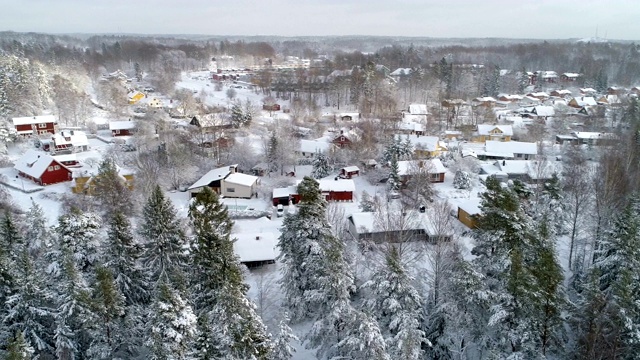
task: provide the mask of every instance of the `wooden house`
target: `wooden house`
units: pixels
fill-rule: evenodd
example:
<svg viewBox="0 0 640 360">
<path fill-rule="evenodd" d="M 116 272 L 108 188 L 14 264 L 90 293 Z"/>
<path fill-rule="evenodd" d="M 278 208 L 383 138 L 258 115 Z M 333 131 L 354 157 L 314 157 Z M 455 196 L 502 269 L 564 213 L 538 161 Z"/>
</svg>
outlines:
<svg viewBox="0 0 640 360">
<path fill-rule="evenodd" d="M 132 91 L 127 94 L 128 99 L 128 103 L 131 105 L 135 104 L 141 100 L 145 98 L 145 94 L 139 91 Z"/>
<path fill-rule="evenodd" d="M 222 190 L 222 182 L 228 175 L 237 171 L 237 165 L 233 165 L 226 167 L 222 167 L 211 170 L 208 172 L 197 181 L 188 188 L 191 197 L 195 197 L 197 193 L 201 192 L 204 187 L 208 187 L 212 189 L 215 193 L 221 194 Z"/>
<path fill-rule="evenodd" d="M 269 264 L 274 264 L 279 253 L 277 245 L 278 241 L 278 233 L 272 232 L 242 232 L 232 234 L 234 239 L 233 248 L 235 254 L 241 263 L 251 269 L 263 266 Z"/>
<path fill-rule="evenodd" d="M 560 80 L 566 82 L 573 82 L 577 80 L 580 76 L 580 74 L 578 73 L 564 73 L 560 75 Z"/>
<path fill-rule="evenodd" d="M 136 126 L 136 122 L 132 121 L 113 121 L 109 123 L 109 128 L 111 131 L 113 137 L 124 136 L 128 136 L 133 135 Z"/>
<path fill-rule="evenodd" d="M 586 96 L 583 96 L 579 97 L 575 97 L 569 101 L 568 106 L 570 106 L 576 108 L 582 108 L 588 106 L 596 106 L 597 102 L 594 97 Z"/>
<path fill-rule="evenodd" d="M 341 169 L 340 170 L 340 175 L 338 175 L 342 178 L 349 179 L 359 176 L 360 170 L 357 166 L 348 166 Z"/>
<path fill-rule="evenodd" d="M 481 199 L 469 199 L 462 202 L 458 205 L 457 217 L 460 222 L 469 228 L 472 229 L 476 228 L 478 219 L 481 214 Z"/>
<path fill-rule="evenodd" d="M 412 177 L 417 174 L 423 173 L 427 174 L 431 183 L 439 183 L 444 182 L 445 178 L 446 169 L 440 160 L 441 159 L 437 159 L 419 160 L 414 160 L 398 161 L 398 174 L 402 183 L 402 186 L 405 187 Z"/>
<path fill-rule="evenodd" d="M 363 212 L 351 214 L 348 218 L 348 231 L 356 240 L 365 241 L 371 241 L 375 243 L 414 242 L 429 242 L 434 243 L 440 241 L 450 241 L 452 237 L 452 233 L 444 234 L 438 233 L 437 228 L 427 213 L 422 210 L 411 210 L 403 212 L 387 213 L 386 211 L 374 212 Z"/>
<path fill-rule="evenodd" d="M 96 195 L 96 185 L 99 174 L 96 170 L 92 171 L 76 171 L 73 175 L 75 185 L 72 188 L 72 192 L 78 194 L 83 194 L 92 196 Z M 130 190 L 133 190 L 134 186 L 134 174 L 132 171 L 123 169 L 119 167 L 116 167 L 120 181 L 124 185 Z"/>
<path fill-rule="evenodd" d="M 447 150 L 447 145 L 436 136 L 407 135 L 396 135 L 395 138 L 397 141 L 404 142 L 408 141 L 411 145 L 413 149 L 414 156 L 418 158 L 427 158 L 436 157 L 440 156 L 442 152 Z"/>
<path fill-rule="evenodd" d="M 332 143 L 339 148 L 350 148 L 353 143 L 359 139 L 359 134 L 354 130 L 349 130 L 341 129 L 339 134 L 333 138 Z"/>
<path fill-rule="evenodd" d="M 34 135 L 55 134 L 57 126 L 57 122 L 53 115 L 41 115 L 43 116 L 19 117 L 12 118 L 13 124 L 18 135 L 27 136 Z"/>
<path fill-rule="evenodd" d="M 14 167 L 18 172 L 19 176 L 29 179 L 40 185 L 49 185 L 72 180 L 72 171 L 50 155 L 46 153 L 30 149 L 15 163 Z"/>
<path fill-rule="evenodd" d="M 513 129 L 511 125 L 500 125 L 482 124 L 478 124 L 476 130 L 472 135 L 472 142 L 484 142 L 488 140 L 503 141 L 507 142 L 510 141 L 513 135 Z"/>
</svg>

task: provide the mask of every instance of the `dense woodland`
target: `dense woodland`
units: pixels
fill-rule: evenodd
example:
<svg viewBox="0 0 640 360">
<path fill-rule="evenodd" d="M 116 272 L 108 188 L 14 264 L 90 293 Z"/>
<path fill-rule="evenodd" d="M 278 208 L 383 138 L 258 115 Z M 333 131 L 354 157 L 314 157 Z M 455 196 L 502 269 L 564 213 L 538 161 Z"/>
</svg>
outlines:
<svg viewBox="0 0 640 360">
<path fill-rule="evenodd" d="M 619 142 L 614 146 L 588 150 L 570 149 L 563 156 L 563 171 L 547 183 L 529 187 L 518 181 L 502 184 L 492 177 L 487 178 L 478 228 L 463 235 L 473 238 L 472 260 L 464 258 L 459 245 L 461 233 L 448 240 L 417 247 L 400 234 L 385 244 L 359 243 L 346 234 L 344 219 L 321 198 L 317 182 L 306 177 L 297 188 L 302 199 L 294 214 L 286 215 L 279 240 L 281 277 L 276 287 L 283 298 L 276 310 L 267 314 L 249 298 L 245 270 L 233 253 L 232 220 L 216 194 L 206 188 L 189 206 L 188 219 L 182 219 L 163 191 L 183 186 L 191 173 L 226 161 L 249 164 L 254 157 L 241 142 L 227 154 L 212 154 L 190 145 L 175 130 L 160 126 L 161 147 L 141 147 L 132 159 L 118 153 L 101 162 L 97 198 L 63 198 L 64 212 L 51 228 L 36 201 L 26 213 L 16 208 L 7 193 L 1 190 L 0 264 L 0 353 L 7 359 L 291 359 L 297 341 L 317 351 L 318 359 L 635 359 L 640 348 L 640 102 L 630 98 L 620 111 Z M 262 41 L 94 36 L 85 39 L 49 35 L 0 33 L 0 119 L 54 111 L 66 125 L 90 127 L 91 94 L 116 114 L 124 111 L 116 88 L 99 82 L 101 75 L 120 69 L 147 77 L 158 91 L 171 95 L 182 71 L 206 68 L 211 58 L 223 55 L 246 59 L 246 64 L 261 64 L 266 57 L 328 55 L 322 68 L 267 80 L 258 86 L 265 96 L 287 96 L 306 105 L 299 113 L 302 124 L 313 122 L 315 106 L 337 106 L 341 100 L 373 118 L 397 117 L 399 96 L 418 101 L 428 93 L 441 99 L 488 95 L 519 90 L 518 72 L 544 69 L 580 72 L 584 86 L 637 85 L 640 80 L 638 46 L 628 43 L 529 42 L 499 45 L 389 45 L 367 53 L 352 49 L 358 44 L 339 39 L 320 44 L 312 39 Z M 357 158 L 366 153 L 390 162 L 390 188 L 395 184 L 394 163 L 411 155 L 400 143 L 383 143 L 384 125 L 367 122 Z M 282 140 L 284 125 L 266 130 L 265 158 L 277 172 L 290 160 L 291 145 Z M 417 69 L 393 91 L 376 73 L 375 64 Z M 133 193 L 119 183 L 115 161 L 128 161 L 140 173 Z M 387 210 L 389 223 L 401 221 L 403 211 L 369 198 L 361 200 L 362 211 Z M 314 90 L 313 78 L 356 67 L 345 84 L 321 82 Z M 216 113 L 189 94 L 174 92 L 189 104 L 188 115 Z M 450 226 L 449 208 L 434 199 L 430 211 L 444 229 Z M 418 179 L 408 186 L 421 197 L 430 198 L 429 184 Z M 328 159 L 316 156 L 313 174 L 319 178 L 328 173 Z M 451 154 L 445 161 L 458 162 L 460 187 L 466 186 L 464 161 Z M 558 238 L 570 239 L 568 260 L 558 258 Z M 513 77 L 496 84 L 495 71 L 513 69 Z M 237 107 L 241 120 L 251 122 L 251 110 Z M 484 64 L 483 68 L 464 70 L 454 64 Z M 429 263 L 429 272 L 418 272 L 418 263 Z M 279 91 L 277 83 L 298 85 Z"/>
</svg>

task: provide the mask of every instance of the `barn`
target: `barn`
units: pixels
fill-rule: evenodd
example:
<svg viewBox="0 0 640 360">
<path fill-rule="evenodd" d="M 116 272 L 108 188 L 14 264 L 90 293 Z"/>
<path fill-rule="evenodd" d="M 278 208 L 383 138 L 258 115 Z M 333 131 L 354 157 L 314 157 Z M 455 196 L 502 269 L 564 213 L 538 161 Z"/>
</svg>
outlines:
<svg viewBox="0 0 640 360">
<path fill-rule="evenodd" d="M 347 166 L 349 167 L 345 167 L 340 170 L 340 176 L 341 178 L 350 179 L 353 177 L 359 176 L 359 173 L 360 169 L 356 166 Z"/>
<path fill-rule="evenodd" d="M 49 185 L 72 180 L 72 171 L 61 163 L 48 154 L 30 149 L 15 163 L 14 167 L 22 177 L 29 179 L 40 185 Z"/>
</svg>

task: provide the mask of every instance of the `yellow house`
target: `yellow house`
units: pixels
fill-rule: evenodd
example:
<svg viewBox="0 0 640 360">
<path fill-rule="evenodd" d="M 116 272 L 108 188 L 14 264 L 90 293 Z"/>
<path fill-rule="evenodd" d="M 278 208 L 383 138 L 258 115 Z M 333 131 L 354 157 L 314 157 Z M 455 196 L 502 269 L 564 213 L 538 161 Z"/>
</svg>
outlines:
<svg viewBox="0 0 640 360">
<path fill-rule="evenodd" d="M 459 204 L 458 209 L 457 217 L 459 221 L 469 228 L 473 229 L 477 227 L 477 222 L 481 212 L 480 208 L 481 204 L 481 199 L 469 199 Z"/>
<path fill-rule="evenodd" d="M 413 148 L 415 158 L 429 158 L 436 157 L 440 156 L 443 151 L 447 151 L 447 147 L 445 143 L 439 140 L 438 136 L 427 136 L 412 134 L 410 135 L 396 135 L 396 140 L 403 142 L 408 140 L 411 144 Z"/>
<path fill-rule="evenodd" d="M 74 176 L 74 184 L 72 188 L 72 192 L 76 194 L 95 195 L 95 175 L 81 174 Z M 132 172 L 120 170 L 119 173 L 121 179 L 129 190 L 133 190 L 134 186 L 134 176 Z"/>
<path fill-rule="evenodd" d="M 489 140 L 498 141 L 511 141 L 513 134 L 513 130 L 511 125 L 501 125 L 481 124 L 477 126 L 477 131 L 473 135 L 472 142 L 484 142 Z"/>
<path fill-rule="evenodd" d="M 136 104 L 136 103 L 144 98 L 145 98 L 145 94 L 139 91 L 133 91 L 129 93 L 128 94 L 128 103 L 131 104 Z"/>
</svg>

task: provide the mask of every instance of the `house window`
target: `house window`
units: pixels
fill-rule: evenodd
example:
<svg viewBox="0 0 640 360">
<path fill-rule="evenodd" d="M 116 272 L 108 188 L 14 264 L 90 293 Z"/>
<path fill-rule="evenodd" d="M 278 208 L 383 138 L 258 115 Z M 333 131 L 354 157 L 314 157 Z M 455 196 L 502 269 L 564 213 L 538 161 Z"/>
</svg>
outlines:
<svg viewBox="0 0 640 360">
<path fill-rule="evenodd" d="M 432 181 L 439 181 L 440 179 L 440 174 L 438 173 L 433 173 L 429 174 L 429 179 Z"/>
<path fill-rule="evenodd" d="M 53 166 L 49 166 L 48 169 L 48 171 L 51 171 L 49 172 L 53 171 Z"/>
<path fill-rule="evenodd" d="M 39 125 L 38 123 L 38 128 L 46 128 L 47 126 L 47 124 L 45 123 L 40 123 Z"/>
<path fill-rule="evenodd" d="M 49 132 L 46 130 L 39 130 L 39 134 L 41 135 L 46 134 Z"/>
<path fill-rule="evenodd" d="M 345 137 L 341 137 L 340 140 L 341 141 L 345 141 Z"/>
<path fill-rule="evenodd" d="M 114 134 L 120 134 L 120 130 L 114 130 Z"/>
<path fill-rule="evenodd" d="M 59 170 L 60 168 L 60 166 L 59 165 L 55 165 L 53 168 L 55 169 L 53 170 Z"/>
<path fill-rule="evenodd" d="M 227 188 L 227 192 L 233 193 L 234 191 L 235 193 L 235 188 Z"/>
</svg>

